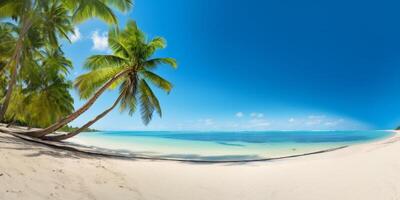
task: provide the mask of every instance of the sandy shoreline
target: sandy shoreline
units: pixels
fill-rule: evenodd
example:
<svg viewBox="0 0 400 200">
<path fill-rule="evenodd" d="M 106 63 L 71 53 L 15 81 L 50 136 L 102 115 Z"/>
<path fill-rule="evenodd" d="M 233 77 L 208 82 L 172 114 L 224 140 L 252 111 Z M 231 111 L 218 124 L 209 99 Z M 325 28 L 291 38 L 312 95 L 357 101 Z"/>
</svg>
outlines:
<svg viewBox="0 0 400 200">
<path fill-rule="evenodd" d="M 317 154 L 325 153 L 342 149 L 348 147 L 349 145 L 340 146 L 331 148 L 327 148 L 319 150 L 311 151 L 305 151 L 304 153 L 298 152 L 291 152 L 291 154 L 281 156 L 269 157 L 258 157 L 251 159 L 245 158 L 223 159 L 210 159 L 211 157 L 204 157 L 199 156 L 191 157 L 171 157 L 159 155 L 149 154 L 140 154 L 127 150 L 118 150 L 104 148 L 96 146 L 68 141 L 64 143 L 55 142 L 49 141 L 45 141 L 38 139 L 16 134 L 11 134 L 14 136 L 22 139 L 26 141 L 35 143 L 39 145 L 44 145 L 48 147 L 54 148 L 54 150 L 66 150 L 90 156 L 94 156 L 98 158 L 110 158 L 119 159 L 136 160 L 167 161 L 173 161 L 191 163 L 215 164 L 222 163 L 236 163 L 259 162 L 272 161 L 307 156 Z"/>
<path fill-rule="evenodd" d="M 302 157 L 258 163 L 202 164 L 162 161 L 138 160 L 125 160 L 95 157 L 63 150 L 55 149 L 25 141 L 5 134 L 0 134 L 0 199 L 132 199 L 199 199 L 308 199 L 400 199 L 400 155 L 400 135 L 397 134 L 390 138 L 372 143 L 356 145 L 336 151 Z"/>
</svg>

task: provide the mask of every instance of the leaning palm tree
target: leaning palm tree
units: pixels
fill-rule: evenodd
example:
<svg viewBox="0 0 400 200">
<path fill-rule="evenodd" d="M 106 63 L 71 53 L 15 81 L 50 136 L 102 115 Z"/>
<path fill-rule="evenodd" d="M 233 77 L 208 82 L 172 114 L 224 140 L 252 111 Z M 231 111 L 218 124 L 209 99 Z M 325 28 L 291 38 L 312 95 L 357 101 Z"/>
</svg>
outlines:
<svg viewBox="0 0 400 200">
<path fill-rule="evenodd" d="M 132 5 L 132 0 L 51 0 L 47 1 L 35 0 L 2 0 L 0 3 L 0 19 L 13 19 L 18 25 L 18 39 L 15 44 L 11 57 L 3 68 L 11 67 L 11 77 L 9 81 L 6 95 L 0 109 L 0 121 L 2 120 L 7 110 L 12 94 L 14 86 L 15 87 L 18 74 L 22 66 L 20 64 L 23 57 L 22 52 L 24 48 L 24 41 L 28 39 L 28 33 L 33 29 L 40 29 L 40 31 L 52 45 L 58 47 L 57 34 L 68 39 L 68 33 L 73 32 L 72 22 L 78 23 L 90 18 L 97 17 L 110 24 L 116 24 L 117 22 L 115 15 L 110 7 L 114 7 L 122 11 L 128 11 Z"/>
<path fill-rule="evenodd" d="M 85 99 L 90 98 L 87 103 L 75 112 L 51 126 L 43 130 L 29 133 L 29 135 L 51 140 L 63 140 L 74 136 L 100 119 L 112 110 L 120 103 L 120 111 L 127 110 L 130 115 L 134 114 L 137 104 L 140 108 L 142 121 L 147 125 L 151 121 L 154 110 L 161 116 L 161 108 L 158 100 L 148 83 L 169 93 L 172 88 L 172 84 L 152 71 L 160 65 L 165 64 L 176 68 L 176 61 L 172 58 L 154 58 L 153 56 L 158 49 L 165 48 L 165 39 L 158 37 L 148 41 L 143 33 L 138 28 L 134 21 L 129 21 L 125 29 L 119 32 L 117 28 L 110 29 L 109 34 L 109 44 L 113 54 L 109 55 L 95 55 L 88 58 L 84 66 L 91 71 L 78 77 L 74 85 L 78 89 L 81 98 Z M 118 97 L 112 105 L 94 119 L 90 121 L 77 130 L 66 135 L 56 136 L 45 136 L 66 125 L 91 107 L 91 106 L 105 90 L 117 88 L 116 87 L 120 88 Z"/>
</svg>

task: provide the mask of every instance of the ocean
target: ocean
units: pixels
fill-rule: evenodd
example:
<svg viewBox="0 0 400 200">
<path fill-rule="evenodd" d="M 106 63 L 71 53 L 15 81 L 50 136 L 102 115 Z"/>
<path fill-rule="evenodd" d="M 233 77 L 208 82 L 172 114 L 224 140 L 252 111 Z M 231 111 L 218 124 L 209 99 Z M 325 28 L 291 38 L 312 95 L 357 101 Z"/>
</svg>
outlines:
<svg viewBox="0 0 400 200">
<path fill-rule="evenodd" d="M 139 156 L 174 159 L 201 160 L 209 161 L 252 160 L 270 158 L 274 158 L 308 153 L 374 141 L 388 137 L 395 133 L 392 131 L 265 131 L 249 132 L 245 131 L 237 132 L 205 132 L 183 131 L 105 131 L 103 132 L 97 132 L 83 133 L 69 140 L 71 142 L 94 147 L 110 149 L 125 152 L 129 152 Z"/>
</svg>

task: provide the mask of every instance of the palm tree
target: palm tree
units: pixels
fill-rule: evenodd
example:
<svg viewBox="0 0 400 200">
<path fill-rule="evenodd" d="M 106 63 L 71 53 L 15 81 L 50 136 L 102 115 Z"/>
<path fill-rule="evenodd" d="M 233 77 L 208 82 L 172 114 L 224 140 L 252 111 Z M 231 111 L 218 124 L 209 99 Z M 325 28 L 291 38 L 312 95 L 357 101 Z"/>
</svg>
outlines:
<svg viewBox="0 0 400 200">
<path fill-rule="evenodd" d="M 14 24 L 10 23 L 8 23 L 2 22 L 4 23 L 0 23 L 0 39 L 1 37 L 0 46 L 0 70 L 4 69 L 4 68 L 8 61 L 11 56 L 12 52 L 13 45 L 15 44 L 16 38 L 14 34 L 16 28 Z M 6 74 L 2 73 L 1 75 L 0 73 L 0 97 L 4 96 L 6 92 L 7 77 Z"/>
<path fill-rule="evenodd" d="M 0 46 L 0 70 L 2 70 L 11 56 L 13 47 L 16 42 L 16 37 L 14 33 L 17 28 L 14 24 L 5 22 L 1 23 L 0 24 L 0 39 L 1 37 Z"/>
<path fill-rule="evenodd" d="M 8 85 L 7 91 L 2 105 L 0 109 L 0 121 L 3 119 L 8 107 L 12 95 L 13 89 L 16 85 L 18 73 L 22 67 L 20 64 L 25 41 L 29 39 L 27 36 L 31 29 L 40 29 L 44 37 L 54 46 L 58 47 L 57 34 L 68 39 L 68 33 L 73 32 L 72 22 L 78 23 L 90 18 L 97 17 L 110 24 L 116 24 L 117 22 L 115 15 L 110 7 L 114 7 L 122 11 L 128 11 L 132 5 L 132 0 L 54 0 L 44 1 L 38 0 L 34 1 L 30 0 L 2 0 L 0 3 L 0 19 L 6 18 L 15 20 L 18 24 L 18 38 L 15 44 L 12 55 L 9 60 L 3 68 L 11 67 L 11 76 Z"/>
<path fill-rule="evenodd" d="M 6 121 L 17 121 L 32 127 L 45 127 L 55 122 L 65 116 L 73 112 L 73 99 L 69 92 L 72 85 L 66 78 L 67 73 L 72 67 L 72 62 L 65 58 L 62 51 L 56 48 L 48 47 L 35 55 L 33 60 L 36 62 L 23 63 L 31 67 L 24 68 L 21 72 L 21 81 L 17 84 L 15 92 L 13 94 L 13 101 L 10 105 L 9 111 L 5 117 Z"/>
<path fill-rule="evenodd" d="M 91 97 L 87 103 L 75 113 L 71 114 L 53 126 L 59 128 L 78 117 L 83 110 L 87 110 L 106 89 L 112 89 L 119 87 L 119 95 L 113 104 L 107 109 L 95 118 L 87 123 L 77 130 L 66 135 L 52 136 L 43 137 L 44 139 L 55 140 L 61 140 L 73 137 L 103 117 L 120 103 L 120 111 L 127 110 L 130 115 L 133 115 L 139 105 L 142 120 L 146 125 L 151 121 L 154 110 L 161 116 L 162 114 L 159 102 L 148 83 L 169 93 L 172 88 L 172 84 L 152 71 L 160 64 L 165 64 L 176 68 L 177 65 L 175 60 L 171 58 L 153 58 L 154 53 L 159 49 L 165 48 L 165 39 L 158 37 L 148 41 L 143 32 L 140 31 L 134 21 L 129 21 L 125 29 L 120 32 L 115 27 L 109 31 L 109 41 L 110 47 L 113 53 L 110 55 L 95 55 L 88 58 L 84 66 L 91 71 L 78 77 L 74 85 L 78 90 L 81 98 L 87 99 Z M 41 137 L 47 134 L 47 129 L 40 135 L 35 135 Z"/>
<path fill-rule="evenodd" d="M 2 101 L 2 105 L 0 109 L 0 121 L 4 119 L 5 114 L 11 99 L 14 88 L 17 83 L 17 73 L 19 70 L 20 66 L 24 66 L 21 63 L 27 64 L 33 62 L 33 58 L 37 49 L 43 46 L 42 36 L 39 31 L 35 29 L 31 29 L 30 31 L 25 33 L 26 35 L 24 40 L 20 40 L 19 33 L 21 33 L 21 27 L 10 23 L 7 23 L 8 27 L 9 27 L 14 31 L 10 34 L 14 36 L 13 38 L 6 38 L 3 42 L 7 44 L 11 44 L 13 46 L 8 50 L 7 54 L 11 55 L 11 57 L 17 59 L 8 59 L 5 63 L 5 65 L 0 69 L 4 72 L 0 74 L 8 78 L 8 86 L 5 92 L 5 96 Z M 14 50 L 18 48 L 20 52 L 16 55 Z"/>
</svg>

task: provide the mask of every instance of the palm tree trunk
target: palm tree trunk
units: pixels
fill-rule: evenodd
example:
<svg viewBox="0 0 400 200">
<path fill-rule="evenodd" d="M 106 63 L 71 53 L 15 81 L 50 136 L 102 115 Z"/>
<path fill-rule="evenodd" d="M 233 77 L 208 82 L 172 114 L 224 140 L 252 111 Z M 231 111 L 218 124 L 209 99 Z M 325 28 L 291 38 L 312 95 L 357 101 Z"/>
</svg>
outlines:
<svg viewBox="0 0 400 200">
<path fill-rule="evenodd" d="M 10 102 L 12 96 L 13 90 L 16 84 L 17 79 L 18 69 L 20 65 L 20 60 L 22 52 L 21 52 L 23 48 L 23 41 L 27 32 L 30 28 L 32 26 L 32 22 L 27 17 L 23 17 L 22 27 L 13 55 L 10 59 L 10 60 L 7 64 L 3 69 L 4 69 L 13 63 L 12 61 L 15 60 L 14 65 L 11 72 L 11 77 L 9 81 L 7 90 L 5 98 L 0 110 L 0 120 L 1 122 L 4 118 Z"/>
<path fill-rule="evenodd" d="M 6 111 L 7 111 L 8 107 L 9 104 L 11 99 L 13 90 L 16 84 L 17 75 L 18 67 L 19 62 L 17 60 L 14 66 L 13 66 L 11 74 L 11 78 L 8 84 L 8 86 L 5 98 L 3 103 L 1 107 L 0 114 L 0 121 L 2 121 L 4 119 Z M 19 59 L 18 57 L 17 59 Z"/>
<path fill-rule="evenodd" d="M 88 122 L 78 129 L 74 131 L 67 134 L 52 136 L 46 136 L 42 137 L 42 139 L 54 141 L 59 141 L 67 139 L 73 137 L 77 135 L 83 131 L 88 128 L 93 124 L 102 118 L 115 108 L 120 101 L 124 95 L 124 93 L 121 93 L 119 97 L 117 99 L 113 104 L 112 106 L 107 109 L 90 121 Z"/>
<path fill-rule="evenodd" d="M 27 132 L 21 132 L 19 133 L 24 134 L 33 137 L 38 137 L 40 138 L 48 134 L 52 133 L 66 125 L 78 117 L 92 106 L 102 93 L 113 83 L 121 77 L 131 71 L 131 69 L 129 69 L 121 72 L 117 74 L 103 85 L 94 95 L 93 97 L 86 102 L 83 106 L 73 113 L 67 116 L 56 123 L 44 129 L 35 131 Z"/>
</svg>

